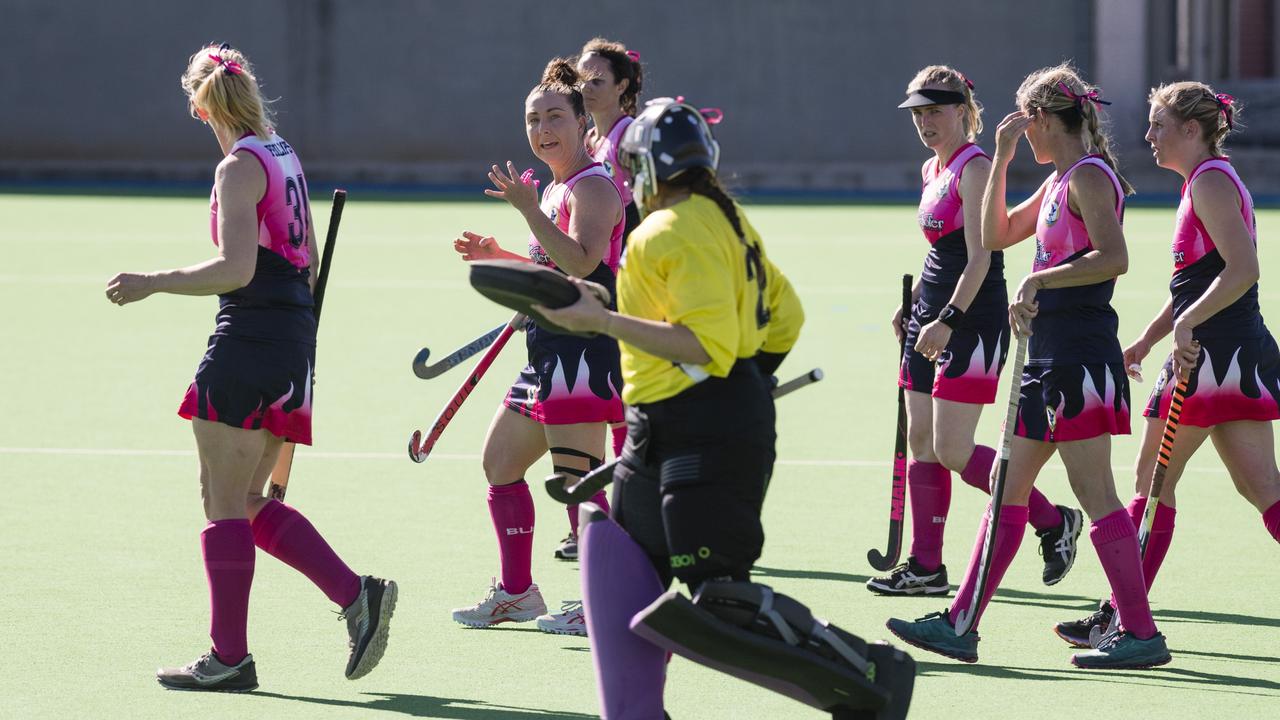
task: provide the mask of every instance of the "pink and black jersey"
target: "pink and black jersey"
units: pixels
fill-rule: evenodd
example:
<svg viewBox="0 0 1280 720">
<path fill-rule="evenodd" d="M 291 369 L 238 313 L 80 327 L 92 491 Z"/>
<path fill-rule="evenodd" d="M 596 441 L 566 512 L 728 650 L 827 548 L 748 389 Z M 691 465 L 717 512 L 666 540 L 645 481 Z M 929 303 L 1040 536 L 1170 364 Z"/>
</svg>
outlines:
<svg viewBox="0 0 1280 720">
<path fill-rule="evenodd" d="M 939 309 L 947 305 L 968 262 L 968 252 L 964 230 L 964 209 L 959 187 L 964 167 L 975 158 L 988 156 L 977 144 L 967 143 L 956 151 L 946 163 L 940 167 L 936 157 L 928 159 L 922 168 L 923 185 L 918 217 L 921 229 L 931 246 L 921 274 L 921 300 L 930 307 Z M 987 310 L 1003 313 L 1006 305 L 1003 271 L 1003 252 L 991 252 L 990 267 L 981 287 L 967 311 L 971 313 L 980 313 Z"/>
<path fill-rule="evenodd" d="M 312 310 L 313 300 L 309 282 L 311 257 L 308 242 L 309 203 L 306 183 L 300 162 L 292 147 L 274 132 L 266 141 L 248 133 L 233 146 L 231 153 L 247 152 L 257 159 L 266 173 L 267 188 L 257 205 L 258 235 L 257 263 L 253 277 L 245 287 L 219 295 L 220 305 L 214 334 L 315 343 L 315 326 Z M 212 241 L 218 245 L 218 199 L 215 187 L 210 196 Z"/>
<path fill-rule="evenodd" d="M 630 186 L 630 175 L 618 160 L 618 149 L 623 135 L 627 127 L 633 122 L 634 118 L 628 115 L 623 115 L 614 124 L 607 133 L 599 137 L 594 147 L 588 147 L 591 158 L 601 165 L 617 189 L 625 206 L 631 205 L 633 201 Z"/>
<path fill-rule="evenodd" d="M 1044 289 L 1037 293 L 1039 312 L 1033 320 L 1027 365 L 1042 366 L 1088 363 L 1118 363 L 1123 360 L 1118 338 L 1118 317 L 1110 304 L 1116 279 L 1110 279 L 1095 284 L 1072 287 Z M 1123 223 L 1124 192 L 1115 173 L 1100 155 L 1087 155 L 1059 175 L 1055 173 L 1049 180 L 1042 199 L 1036 227 L 1036 250 L 1033 262 L 1033 272 L 1073 261 L 1094 249 L 1083 219 L 1070 208 L 1068 198 L 1070 177 L 1080 166 L 1093 165 L 1103 170 L 1112 182 L 1116 196 L 1115 211 L 1117 218 Z"/>
<path fill-rule="evenodd" d="M 540 204 L 541 210 L 564 232 L 568 232 L 571 212 L 568 201 L 574 186 L 584 178 L 598 176 L 613 181 L 603 165 L 597 162 L 587 166 L 561 183 L 554 183 L 544 190 Z M 620 220 L 611 231 L 609 247 L 597 268 L 584 278 L 604 285 L 613 295 L 615 288 L 615 278 L 621 255 L 624 220 Z M 535 236 L 531 235 L 529 242 L 529 257 L 539 264 L 558 269 Z"/>
<path fill-rule="evenodd" d="M 1235 184 L 1241 200 L 1240 212 L 1255 246 L 1258 242 L 1252 197 L 1226 158 L 1211 158 L 1198 165 L 1183 186 L 1172 246 L 1174 270 L 1170 285 L 1175 319 L 1206 292 L 1213 281 L 1225 268 L 1225 262 L 1194 208 L 1191 185 L 1203 172 L 1221 171 Z M 1193 330 L 1195 338 L 1228 336 L 1239 338 L 1260 336 L 1267 333 L 1260 312 L 1258 300 L 1258 286 L 1255 282 L 1241 297 Z"/>
</svg>

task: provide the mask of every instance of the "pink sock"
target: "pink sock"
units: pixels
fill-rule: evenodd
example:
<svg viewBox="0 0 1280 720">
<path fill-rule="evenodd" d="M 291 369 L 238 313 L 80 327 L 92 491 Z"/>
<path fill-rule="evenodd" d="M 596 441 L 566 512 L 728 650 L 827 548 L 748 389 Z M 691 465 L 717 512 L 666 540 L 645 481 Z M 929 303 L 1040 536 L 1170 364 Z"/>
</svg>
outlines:
<svg viewBox="0 0 1280 720">
<path fill-rule="evenodd" d="M 627 433 L 627 424 L 622 424 L 611 429 L 612 439 L 612 446 L 615 458 L 621 457 L 622 451 L 625 441 Z"/>
<path fill-rule="evenodd" d="M 1278 542 L 1280 542 L 1280 500 L 1267 509 L 1262 516 L 1264 525 L 1272 537 Z"/>
<path fill-rule="evenodd" d="M 992 447 L 977 445 L 961 474 L 962 481 L 990 495 L 990 478 L 993 466 L 997 460 L 997 453 Z M 1029 521 L 1034 529 L 1041 530 L 1058 527 L 1062 522 L 1061 512 L 1039 491 L 1033 488 L 1028 503 Z"/>
<path fill-rule="evenodd" d="M 1127 512 L 1122 508 L 1091 524 L 1090 535 L 1112 590 L 1113 602 L 1122 627 L 1140 639 L 1149 638 L 1157 632 L 1149 605 L 1142 569 L 1136 530 Z"/>
<path fill-rule="evenodd" d="M 1149 593 L 1157 573 L 1161 566 L 1170 546 L 1175 527 L 1176 509 L 1162 503 L 1157 505 L 1153 522 L 1142 564 L 1145 586 Z M 1148 498 L 1138 495 L 1131 500 L 1126 510 L 1136 530 L 1140 529 Z"/>
<path fill-rule="evenodd" d="M 567 506 L 571 531 L 577 537 L 579 522 L 578 513 L 579 505 L 576 504 Z M 607 515 L 610 511 L 610 507 L 605 490 L 600 490 L 589 501 L 599 506 Z"/>
<path fill-rule="evenodd" d="M 912 536 L 911 555 L 925 570 L 934 571 L 941 565 L 944 530 L 951 497 L 951 472 L 940 463 L 912 460 L 908 463 L 906 472 L 912 516 Z"/>
<path fill-rule="evenodd" d="M 360 591 L 360 579 L 338 556 L 314 527 L 299 511 L 279 501 L 271 500 L 264 505 L 252 521 L 253 541 L 259 548 L 305 575 L 333 602 L 341 608 L 346 608 L 357 598 Z"/>
<path fill-rule="evenodd" d="M 1005 505 L 1001 508 L 996 543 L 991 561 L 987 585 L 973 624 L 976 629 L 990 600 L 1017 552 L 1023 537 L 1028 520 L 1028 510 L 1027 506 Z M 971 607 L 989 523 L 990 506 L 981 521 L 971 558 L 963 580 L 956 592 L 949 613 L 953 623 L 960 611 Z"/>
<path fill-rule="evenodd" d="M 250 591 L 254 570 L 255 550 L 248 519 L 223 519 L 209 522 L 201 534 L 201 544 L 211 600 L 211 619 L 210 634 L 213 644 L 213 651 L 224 664 L 235 665 L 242 661 L 247 654 L 247 617 Z"/>
<path fill-rule="evenodd" d="M 527 484 L 523 479 L 507 485 L 489 485 L 488 504 L 499 545 L 503 590 L 515 594 L 524 592 L 532 584 L 531 573 L 531 564 L 534 523 L 534 504 Z"/>
</svg>

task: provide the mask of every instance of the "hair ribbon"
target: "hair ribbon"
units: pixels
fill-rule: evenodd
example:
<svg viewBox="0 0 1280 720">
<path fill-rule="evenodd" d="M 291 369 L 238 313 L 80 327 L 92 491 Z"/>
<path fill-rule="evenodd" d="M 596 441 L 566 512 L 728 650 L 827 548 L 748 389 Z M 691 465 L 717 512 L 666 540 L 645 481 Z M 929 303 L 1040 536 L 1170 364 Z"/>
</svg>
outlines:
<svg viewBox="0 0 1280 720">
<path fill-rule="evenodd" d="M 1097 105 L 1110 105 L 1110 102 L 1101 99 L 1097 90 L 1095 89 L 1082 94 L 1074 93 L 1064 82 L 1060 81 L 1057 84 L 1058 89 L 1078 105 L 1083 106 L 1084 101 L 1090 101 Z"/>
<path fill-rule="evenodd" d="M 1235 98 L 1228 94 L 1220 93 L 1215 95 L 1215 99 L 1219 106 L 1220 111 L 1223 115 L 1227 124 L 1228 130 L 1233 130 L 1233 105 L 1235 102 Z"/>
</svg>

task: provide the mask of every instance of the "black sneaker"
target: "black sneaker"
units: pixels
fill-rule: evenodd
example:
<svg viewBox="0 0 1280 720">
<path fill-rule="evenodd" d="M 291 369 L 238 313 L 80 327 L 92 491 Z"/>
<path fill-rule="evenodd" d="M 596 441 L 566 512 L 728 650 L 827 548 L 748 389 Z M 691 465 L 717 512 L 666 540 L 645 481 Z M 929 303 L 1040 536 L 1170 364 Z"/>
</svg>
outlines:
<svg viewBox="0 0 1280 720">
<path fill-rule="evenodd" d="M 1105 634 L 1112 623 L 1116 612 L 1108 599 L 1100 602 L 1098 611 L 1088 616 L 1078 620 L 1059 623 L 1055 626 L 1054 631 L 1057 635 L 1073 647 L 1084 648 L 1092 646 L 1091 637 Z"/>
<path fill-rule="evenodd" d="M 935 570 L 927 570 L 920 566 L 913 557 L 909 557 L 906 563 L 902 563 L 893 569 L 888 576 L 869 579 L 866 584 L 868 590 L 882 595 L 899 596 L 919 595 L 932 596 L 946 595 L 950 590 L 945 565 L 941 565 Z"/>
<path fill-rule="evenodd" d="M 396 582 L 362 575 L 360 593 L 353 603 L 342 611 L 338 618 L 347 621 L 350 653 L 345 672 L 346 677 L 353 680 L 364 676 L 374 669 L 385 652 L 389 633 L 389 625 L 397 599 L 397 587 Z"/>
<path fill-rule="evenodd" d="M 189 664 L 180 668 L 162 668 L 157 671 L 157 681 L 167 689 L 221 692 L 250 692 L 258 687 L 255 665 L 251 655 L 246 655 L 241 662 L 234 666 L 227 666 L 210 651 Z"/>
<path fill-rule="evenodd" d="M 1056 507 L 1062 517 L 1062 523 L 1054 528 L 1035 531 L 1040 540 L 1040 553 L 1044 559 L 1044 567 L 1042 575 L 1043 583 L 1049 587 L 1061 581 L 1072 568 L 1077 551 L 1077 540 L 1082 531 L 1083 515 L 1080 510 L 1058 505 Z"/>
<path fill-rule="evenodd" d="M 575 533 L 570 533 L 566 538 L 561 541 L 555 550 L 554 555 L 556 559 L 569 560 L 577 560 L 579 551 L 578 546 L 578 539 Z"/>
</svg>

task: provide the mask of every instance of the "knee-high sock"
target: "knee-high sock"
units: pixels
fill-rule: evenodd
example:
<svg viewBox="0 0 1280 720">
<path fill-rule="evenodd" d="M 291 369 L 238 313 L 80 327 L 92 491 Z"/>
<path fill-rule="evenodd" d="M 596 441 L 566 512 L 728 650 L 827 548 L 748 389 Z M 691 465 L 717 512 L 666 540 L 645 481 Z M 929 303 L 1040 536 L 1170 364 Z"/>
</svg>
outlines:
<svg viewBox="0 0 1280 720">
<path fill-rule="evenodd" d="M 985 609 L 1017 552 L 1023 537 L 1028 520 L 1028 510 L 1026 506 L 1004 505 L 1001 509 L 994 553 L 991 559 L 987 585 L 972 626 L 976 628 L 980 622 Z M 950 616 L 954 619 L 960 611 L 971 607 L 989 523 L 990 507 L 981 521 L 971 558 L 963 580 L 956 592 L 950 610 Z"/>
<path fill-rule="evenodd" d="M 251 523 L 254 543 L 264 551 L 305 575 L 333 602 L 344 609 L 352 604 L 360 592 L 360 579 L 338 556 L 305 516 L 295 509 L 279 501 L 271 500 L 262 507 Z"/>
<path fill-rule="evenodd" d="M 1157 505 L 1152 527 L 1147 542 L 1147 548 L 1142 560 L 1142 568 L 1146 588 L 1149 592 L 1154 582 L 1154 579 L 1166 556 L 1170 546 L 1175 527 L 1176 509 L 1162 503 Z M 1148 500 L 1139 494 L 1131 500 L 1126 509 L 1135 529 L 1139 531 Z"/>
<path fill-rule="evenodd" d="M 577 536 L 579 525 L 579 511 L 580 505 L 576 504 L 566 506 L 572 535 Z M 608 502 L 606 492 L 602 489 L 592 496 L 590 501 L 598 506 L 607 514 L 610 512 L 610 506 Z"/>
<path fill-rule="evenodd" d="M 606 720 L 649 720 L 663 717 L 663 689 L 668 653 L 633 633 L 629 629 L 631 618 L 663 593 L 663 587 L 647 555 L 623 529 L 610 519 L 587 522 L 583 528 L 580 549 L 582 596 L 602 718 Z"/>
<path fill-rule="evenodd" d="M 951 496 L 951 472 L 940 463 L 911 460 L 907 466 L 906 472 L 912 516 L 912 536 L 911 555 L 924 569 L 932 571 L 938 569 L 942 562 L 943 537 Z"/>
<path fill-rule="evenodd" d="M 1112 590 L 1113 601 L 1121 626 L 1137 637 L 1143 639 L 1151 637 L 1156 631 L 1149 604 L 1144 580 L 1136 530 L 1127 512 L 1122 508 L 1092 523 L 1089 534 Z"/>
<path fill-rule="evenodd" d="M 961 474 L 962 481 L 990 495 L 990 475 L 998 454 L 992 447 L 977 445 Z M 1029 522 L 1034 529 L 1041 530 L 1057 527 L 1062 523 L 1062 516 L 1054 505 L 1038 490 L 1033 488 L 1028 502 Z"/>
<path fill-rule="evenodd" d="M 230 665 L 238 664 L 247 654 L 247 617 L 250 591 L 254 570 L 255 550 L 248 519 L 223 519 L 209 522 L 201 534 L 202 551 L 210 593 L 211 609 L 210 635 L 215 655 L 224 663 Z"/>
<path fill-rule="evenodd" d="M 497 536 L 500 554 L 502 586 L 509 593 L 522 593 L 532 584 L 531 573 L 531 564 L 534 523 L 534 504 L 527 484 L 523 479 L 509 485 L 489 485 L 488 506 Z"/>
<path fill-rule="evenodd" d="M 1278 542 L 1280 542 L 1280 500 L 1269 507 L 1262 515 L 1264 525 L 1272 537 Z"/>
<path fill-rule="evenodd" d="M 623 424 L 612 428 L 611 431 L 612 447 L 615 458 L 621 457 L 622 451 L 625 441 L 627 433 L 627 425 Z"/>
</svg>

